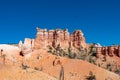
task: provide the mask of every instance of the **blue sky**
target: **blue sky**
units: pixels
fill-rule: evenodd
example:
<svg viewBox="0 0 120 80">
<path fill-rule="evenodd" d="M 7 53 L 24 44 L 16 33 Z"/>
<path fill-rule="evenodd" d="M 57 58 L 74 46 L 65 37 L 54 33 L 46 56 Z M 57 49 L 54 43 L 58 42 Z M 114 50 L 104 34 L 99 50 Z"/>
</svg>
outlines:
<svg viewBox="0 0 120 80">
<path fill-rule="evenodd" d="M 86 42 L 89 43 L 99 43 L 103 45 L 109 45 L 116 44 L 120 44 L 120 31 L 119 33 L 120 27 L 120 1 L 118 0 L 7 0 L 0 0 L 0 43 L 18 43 L 20 39 L 21 40 L 24 40 L 25 37 L 34 38 L 35 38 L 36 32 L 36 27 L 38 26 L 41 28 L 53 29 L 57 28 L 61 28 L 63 29 L 68 28 L 71 33 L 75 30 L 77 29 L 81 29 L 84 33 L 84 35 L 86 38 Z"/>
</svg>

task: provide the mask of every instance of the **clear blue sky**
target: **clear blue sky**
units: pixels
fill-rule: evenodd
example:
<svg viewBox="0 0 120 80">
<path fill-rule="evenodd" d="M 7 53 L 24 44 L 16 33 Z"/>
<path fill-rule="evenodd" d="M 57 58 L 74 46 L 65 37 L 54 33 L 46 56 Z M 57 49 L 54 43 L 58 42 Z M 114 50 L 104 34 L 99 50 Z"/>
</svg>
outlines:
<svg viewBox="0 0 120 80">
<path fill-rule="evenodd" d="M 36 32 L 36 27 L 38 26 L 41 28 L 53 29 L 57 28 L 61 28 L 63 29 L 68 28 L 70 32 L 72 32 L 76 29 L 80 29 L 83 31 L 86 38 L 86 42 L 89 43 L 97 43 L 97 42 L 103 45 L 120 44 L 120 1 L 118 0 L 27 0 L 7 0 L 0 0 L 0 43 L 18 43 L 20 39 L 21 40 L 24 40 L 25 37 L 34 38 L 35 38 Z"/>
</svg>

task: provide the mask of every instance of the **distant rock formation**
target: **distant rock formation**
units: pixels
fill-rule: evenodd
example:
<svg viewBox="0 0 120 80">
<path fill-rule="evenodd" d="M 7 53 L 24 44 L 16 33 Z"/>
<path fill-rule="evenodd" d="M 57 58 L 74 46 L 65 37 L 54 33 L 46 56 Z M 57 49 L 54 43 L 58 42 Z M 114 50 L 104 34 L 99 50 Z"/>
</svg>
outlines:
<svg viewBox="0 0 120 80">
<path fill-rule="evenodd" d="M 28 48 L 30 49 L 34 47 L 34 39 L 26 38 L 25 37 L 24 43 L 21 41 L 19 41 L 18 47 L 22 49 L 23 47 Z"/>
<path fill-rule="evenodd" d="M 37 28 L 37 32 L 36 37 L 34 43 L 35 41 L 35 43 L 34 47 L 37 48 L 46 48 L 47 46 L 51 46 L 55 48 L 59 45 L 60 46 L 63 48 L 73 47 L 76 48 L 80 48 L 82 46 L 84 49 L 86 46 L 86 44 L 84 36 L 81 30 L 78 30 L 74 31 L 70 36 L 70 32 L 69 34 L 68 29 L 62 30 L 61 29 L 51 30 L 47 31 L 47 29 L 43 29 Z"/>
<path fill-rule="evenodd" d="M 24 46 L 26 46 L 28 48 L 33 48 L 34 46 L 34 39 L 26 38 L 25 38 L 24 42 Z"/>
<path fill-rule="evenodd" d="M 21 40 L 19 43 L 19 47 L 22 49 L 23 47 L 27 49 L 34 49 L 32 48 L 38 49 L 42 48 L 46 49 L 47 46 L 52 46 L 50 47 L 57 48 L 59 46 L 64 49 L 67 48 L 71 47 L 72 48 L 76 48 L 78 49 L 82 47 L 83 49 L 87 48 L 85 49 L 89 49 L 90 45 L 89 47 L 90 44 L 86 44 L 84 35 L 82 31 L 80 30 L 78 30 L 74 31 L 71 35 L 68 31 L 68 29 L 63 29 L 65 30 L 59 29 L 51 30 L 47 31 L 47 29 L 44 29 L 36 28 L 37 32 L 36 37 L 35 39 L 25 38 L 24 42 L 23 44 Z M 94 46 L 96 49 L 96 56 L 99 57 L 99 55 L 102 55 L 100 54 L 105 55 L 112 56 L 116 55 L 116 56 L 120 57 L 120 46 L 107 46 L 103 47 L 98 43 L 97 42 Z"/>
<path fill-rule="evenodd" d="M 96 47 L 96 53 L 98 58 L 102 53 L 102 55 L 111 56 L 111 57 L 116 55 L 116 56 L 120 57 L 120 46 L 108 46 L 104 47 Z"/>
</svg>

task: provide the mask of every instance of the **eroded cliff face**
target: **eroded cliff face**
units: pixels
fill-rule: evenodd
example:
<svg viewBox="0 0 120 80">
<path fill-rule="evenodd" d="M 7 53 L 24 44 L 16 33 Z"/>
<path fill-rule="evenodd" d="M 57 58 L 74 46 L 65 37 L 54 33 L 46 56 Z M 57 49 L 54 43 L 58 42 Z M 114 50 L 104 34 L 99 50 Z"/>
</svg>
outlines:
<svg viewBox="0 0 120 80">
<path fill-rule="evenodd" d="M 59 45 L 60 47 L 65 48 L 73 47 L 76 48 L 80 48 L 82 46 L 84 48 L 86 48 L 86 44 L 84 36 L 82 32 L 83 31 L 78 30 L 74 31 L 71 35 L 68 31 L 68 29 L 63 30 L 59 29 L 46 31 L 48 30 L 44 29 L 37 28 L 37 32 L 36 37 L 34 43 L 35 41 L 35 43 L 34 47 L 37 48 L 46 48 L 47 46 L 51 46 L 55 48 Z"/>
<path fill-rule="evenodd" d="M 76 48 L 80 48 L 80 46 L 84 48 L 86 47 L 86 44 L 84 36 L 81 30 L 77 30 L 73 32 L 73 35 L 72 33 L 70 37 L 71 37 L 72 46 L 74 46 Z"/>
<path fill-rule="evenodd" d="M 100 57 L 100 55 L 110 56 L 111 57 L 116 56 L 120 57 L 120 46 L 107 46 L 105 47 L 96 47 L 96 53 L 97 57 Z"/>
<path fill-rule="evenodd" d="M 22 49 L 23 47 L 31 49 L 34 48 L 34 39 L 26 38 L 24 40 L 24 44 L 21 40 L 20 42 L 19 40 L 18 47 Z"/>
</svg>

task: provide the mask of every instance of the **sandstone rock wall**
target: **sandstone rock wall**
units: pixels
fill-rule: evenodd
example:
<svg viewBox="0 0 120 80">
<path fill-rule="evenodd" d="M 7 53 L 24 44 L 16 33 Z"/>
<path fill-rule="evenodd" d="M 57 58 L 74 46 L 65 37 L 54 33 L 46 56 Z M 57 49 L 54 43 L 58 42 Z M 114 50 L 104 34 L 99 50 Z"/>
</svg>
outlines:
<svg viewBox="0 0 120 80">
<path fill-rule="evenodd" d="M 19 41 L 19 48 L 22 48 L 23 46 L 27 48 L 33 48 L 34 46 L 34 39 L 26 38 L 25 39 L 23 44 L 22 41 Z"/>
<path fill-rule="evenodd" d="M 37 34 L 35 40 L 35 48 L 46 48 L 47 46 L 51 46 L 55 48 L 59 45 L 63 48 L 73 47 L 78 48 L 81 46 L 84 48 L 86 47 L 86 44 L 85 39 L 83 35 L 82 31 L 78 30 L 74 31 L 70 36 L 70 32 L 69 34 L 68 29 L 63 30 L 59 29 L 46 31 L 48 30 L 44 29 L 37 28 Z"/>
<path fill-rule="evenodd" d="M 71 41 L 73 46 L 77 48 L 79 48 L 81 45 L 83 48 L 87 46 L 86 45 L 85 39 L 82 32 L 83 31 L 77 30 L 72 33 L 74 34 L 71 34 Z"/>
<path fill-rule="evenodd" d="M 96 53 L 98 58 L 101 54 L 103 55 L 109 56 L 113 57 L 111 56 L 116 56 L 120 57 L 120 46 L 108 46 L 104 47 L 96 47 Z"/>
</svg>

